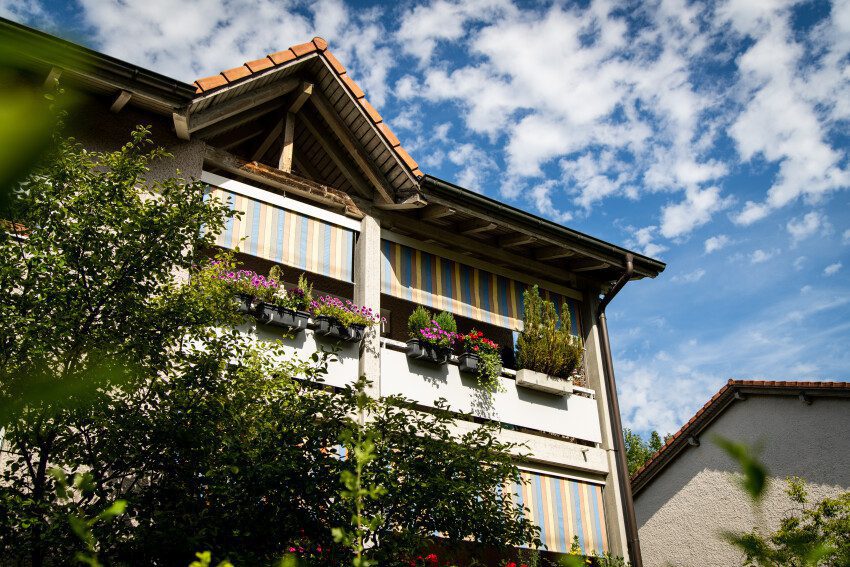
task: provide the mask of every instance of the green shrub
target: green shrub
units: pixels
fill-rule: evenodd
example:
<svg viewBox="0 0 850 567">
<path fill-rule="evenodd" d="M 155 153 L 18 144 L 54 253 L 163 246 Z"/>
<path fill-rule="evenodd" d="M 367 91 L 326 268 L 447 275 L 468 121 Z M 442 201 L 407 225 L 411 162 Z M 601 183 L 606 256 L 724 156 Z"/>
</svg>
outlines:
<svg viewBox="0 0 850 567">
<path fill-rule="evenodd" d="M 431 326 L 432 315 L 429 310 L 422 306 L 417 306 L 408 318 L 408 330 L 410 338 L 419 338 L 420 330 Z"/>
<path fill-rule="evenodd" d="M 523 298 L 524 306 L 523 329 L 517 341 L 516 348 L 517 363 L 520 368 L 541 372 L 554 377 L 569 378 L 573 371 L 582 364 L 583 346 L 580 338 L 571 334 L 571 319 L 567 303 L 563 303 L 559 319 L 554 303 L 542 299 L 536 285 L 524 291 Z"/>
<path fill-rule="evenodd" d="M 439 327 L 446 331 L 450 333 L 457 333 L 457 324 L 454 317 L 450 312 L 442 311 L 434 318 Z"/>
</svg>

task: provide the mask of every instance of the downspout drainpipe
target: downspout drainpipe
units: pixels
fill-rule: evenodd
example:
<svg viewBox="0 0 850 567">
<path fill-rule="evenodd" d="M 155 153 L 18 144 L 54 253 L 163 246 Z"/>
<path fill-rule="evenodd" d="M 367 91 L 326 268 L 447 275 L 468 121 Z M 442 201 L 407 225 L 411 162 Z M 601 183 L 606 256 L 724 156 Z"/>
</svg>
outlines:
<svg viewBox="0 0 850 567">
<path fill-rule="evenodd" d="M 625 525 L 630 562 L 633 567 L 642 567 L 642 562 L 636 518 L 628 469 L 621 417 L 618 400 L 609 337 L 605 312 L 606 307 L 629 280 L 633 272 L 633 257 L 632 253 L 626 253 L 626 269 L 614 285 L 603 297 L 597 309 L 597 321 L 599 326 L 601 338 L 600 344 L 608 401 L 610 410 L 612 434 L 614 439 L 614 448 L 620 489 L 623 501 Z"/>
</svg>

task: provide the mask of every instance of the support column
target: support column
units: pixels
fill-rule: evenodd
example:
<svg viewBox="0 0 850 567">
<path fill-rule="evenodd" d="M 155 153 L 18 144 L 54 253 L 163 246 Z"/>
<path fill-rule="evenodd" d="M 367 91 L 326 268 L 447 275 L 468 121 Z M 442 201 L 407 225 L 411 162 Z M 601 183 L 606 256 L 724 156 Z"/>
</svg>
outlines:
<svg viewBox="0 0 850 567">
<path fill-rule="evenodd" d="M 582 321 L 589 326 L 585 338 L 585 361 L 588 382 L 590 387 L 595 390 L 602 437 L 602 447 L 605 451 L 609 470 L 603 490 L 603 498 L 609 547 L 612 554 L 622 556 L 629 562 L 622 495 L 620 490 L 613 436 L 622 432 L 612 432 L 608 402 L 607 388 L 603 376 L 603 365 L 601 356 L 600 339 L 595 316 L 596 309 L 599 302 L 597 291 L 585 291 L 586 300 L 582 302 Z"/>
<path fill-rule="evenodd" d="M 380 311 L 381 276 L 380 221 L 375 217 L 367 214 L 361 221 L 361 230 L 355 245 L 354 258 L 354 302 L 359 305 L 366 305 L 376 311 Z M 381 394 L 380 382 L 380 325 L 369 328 L 361 347 L 359 366 L 360 375 L 365 375 L 372 383 L 369 393 L 377 398 Z"/>
</svg>

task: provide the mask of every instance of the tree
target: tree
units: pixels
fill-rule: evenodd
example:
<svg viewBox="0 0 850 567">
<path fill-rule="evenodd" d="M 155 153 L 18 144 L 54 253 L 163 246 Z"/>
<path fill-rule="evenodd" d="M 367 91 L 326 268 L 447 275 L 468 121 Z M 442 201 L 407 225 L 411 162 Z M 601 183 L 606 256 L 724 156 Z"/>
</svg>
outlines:
<svg viewBox="0 0 850 567">
<path fill-rule="evenodd" d="M 350 561 L 351 550 L 333 541 L 332 529 L 349 525 L 353 506 L 339 493 L 355 462 L 342 451 L 353 431 L 374 443 L 374 459 L 360 470 L 365 484 L 386 486 L 387 493 L 366 503 L 364 513 L 382 520 L 365 534 L 371 546 L 367 554 L 382 564 L 399 563 L 425 547 L 436 536 L 500 546 L 538 541 L 536 529 L 502 488 L 520 478 L 511 453 L 517 448 L 499 441 L 494 426 L 477 427 L 466 433 L 453 433 L 455 415 L 442 408 L 424 414 L 404 399 L 364 400 L 356 388 L 334 390 L 320 387 L 331 353 L 319 352 L 305 360 L 288 358 L 279 343 L 258 344 L 235 328 L 241 322 L 230 290 L 218 276 L 233 260 L 210 266 L 201 260 L 228 213 L 220 203 L 203 200 L 203 186 L 174 178 L 145 186 L 144 178 L 151 160 L 163 157 L 161 150 L 149 151 L 148 130 L 138 129 L 126 146 L 113 153 L 88 153 L 72 141 L 59 140 L 50 158 L 13 193 L 9 232 L 0 236 L 0 280 L 4 294 L 0 315 L 0 398 L 7 445 L 0 494 L 0 554 L 9 561 L 36 565 L 64 563 L 83 547 L 68 524 L 68 518 L 98 518 L 117 501 L 127 502 L 123 514 L 106 522 L 91 522 L 84 549 L 111 564 L 188 564 L 199 550 L 246 565 L 269 564 L 293 548 L 314 564 L 337 565 Z M 88 487 L 72 498 L 63 493 L 62 484 Z M 369 419 L 356 420 L 359 407 Z"/>
<path fill-rule="evenodd" d="M 632 475 L 644 465 L 664 445 L 657 431 L 653 430 L 650 435 L 649 442 L 645 441 L 641 436 L 633 432 L 626 427 L 623 432 L 624 434 L 629 474 Z"/>
</svg>

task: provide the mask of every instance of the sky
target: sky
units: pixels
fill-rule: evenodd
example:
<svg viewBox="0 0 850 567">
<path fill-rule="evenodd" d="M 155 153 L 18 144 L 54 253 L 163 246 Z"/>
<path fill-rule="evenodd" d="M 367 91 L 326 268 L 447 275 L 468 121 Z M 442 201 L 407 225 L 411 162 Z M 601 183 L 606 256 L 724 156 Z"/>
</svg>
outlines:
<svg viewBox="0 0 850 567">
<path fill-rule="evenodd" d="M 659 278 L 629 283 L 607 310 L 624 424 L 639 432 L 674 432 L 729 379 L 850 380 L 850 2 L 792 2 L 769 0 L 606 2 L 518 2 L 491 0 L 394 2 L 231 0 L 62 1 L 0 0 L 0 16 L 23 22 L 125 60 L 188 82 L 321 35 L 425 172 L 666 262 L 669 266 Z"/>
</svg>

